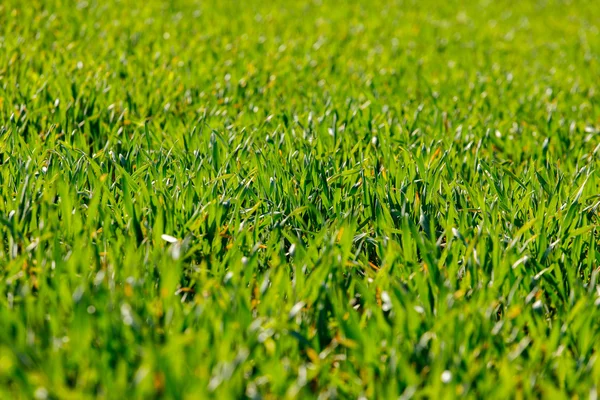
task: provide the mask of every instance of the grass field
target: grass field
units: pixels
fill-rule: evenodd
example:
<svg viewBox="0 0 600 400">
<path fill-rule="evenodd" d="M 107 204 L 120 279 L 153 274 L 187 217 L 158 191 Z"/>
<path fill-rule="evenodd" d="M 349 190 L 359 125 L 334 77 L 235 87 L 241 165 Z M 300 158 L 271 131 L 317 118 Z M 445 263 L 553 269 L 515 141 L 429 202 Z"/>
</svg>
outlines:
<svg viewBox="0 0 600 400">
<path fill-rule="evenodd" d="M 537 398 L 596 398 L 600 379 L 600 9 L 596 1 L 576 0 L 472 1 L 395 0 L 319 1 L 67 0 L 3 0 L 0 11 L 0 399 L 165 398 Z"/>
</svg>

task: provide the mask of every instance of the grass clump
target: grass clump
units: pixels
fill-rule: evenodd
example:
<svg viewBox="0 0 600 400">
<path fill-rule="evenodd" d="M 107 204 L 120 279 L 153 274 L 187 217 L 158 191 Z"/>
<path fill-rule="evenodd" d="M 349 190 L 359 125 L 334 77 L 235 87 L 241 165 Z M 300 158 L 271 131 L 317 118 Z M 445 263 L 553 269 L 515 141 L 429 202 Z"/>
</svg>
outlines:
<svg viewBox="0 0 600 400">
<path fill-rule="evenodd" d="M 0 8 L 0 398 L 162 397 L 167 398 L 359 398 L 432 398 L 595 397 L 600 376 L 600 285 L 600 178 L 599 9 L 594 2 L 548 0 L 515 2 L 357 1 L 137 1 L 6 0 Z"/>
</svg>

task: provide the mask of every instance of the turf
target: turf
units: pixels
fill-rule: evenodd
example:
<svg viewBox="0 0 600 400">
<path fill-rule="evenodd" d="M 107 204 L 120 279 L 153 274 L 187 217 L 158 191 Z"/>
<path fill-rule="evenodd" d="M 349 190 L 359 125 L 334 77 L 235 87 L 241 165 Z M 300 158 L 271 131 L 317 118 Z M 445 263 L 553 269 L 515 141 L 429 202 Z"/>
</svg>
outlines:
<svg viewBox="0 0 600 400">
<path fill-rule="evenodd" d="M 600 153 L 600 8 L 592 1 L 525 0 L 521 1 L 264 1 L 4 0 L 0 8 L 0 398 L 399 398 L 596 398 L 600 375 L 600 174 L 597 170 Z"/>
</svg>

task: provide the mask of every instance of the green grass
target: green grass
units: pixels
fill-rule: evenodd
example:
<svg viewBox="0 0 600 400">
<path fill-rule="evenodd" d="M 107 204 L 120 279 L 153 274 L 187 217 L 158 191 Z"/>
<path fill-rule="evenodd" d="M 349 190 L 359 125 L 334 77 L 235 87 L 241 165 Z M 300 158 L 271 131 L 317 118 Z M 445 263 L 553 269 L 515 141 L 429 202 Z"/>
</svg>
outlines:
<svg viewBox="0 0 600 400">
<path fill-rule="evenodd" d="M 0 398 L 350 398 L 596 398 L 600 377 L 600 85 L 600 7 L 593 1 L 340 1 L 45 0 L 8 0 L 0 2 Z"/>
</svg>

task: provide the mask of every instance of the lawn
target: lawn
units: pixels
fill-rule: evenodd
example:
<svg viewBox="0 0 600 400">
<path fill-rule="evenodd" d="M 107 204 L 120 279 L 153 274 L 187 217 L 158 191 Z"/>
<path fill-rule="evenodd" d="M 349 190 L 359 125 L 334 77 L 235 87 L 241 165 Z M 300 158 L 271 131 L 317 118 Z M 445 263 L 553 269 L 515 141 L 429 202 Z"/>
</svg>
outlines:
<svg viewBox="0 0 600 400">
<path fill-rule="evenodd" d="M 600 5 L 586 0 L 461 1 L 359 0 L 354 1 L 228 0 L 3 0 L 0 4 L 0 399 L 398 398 L 597 398 L 600 378 Z"/>
</svg>

